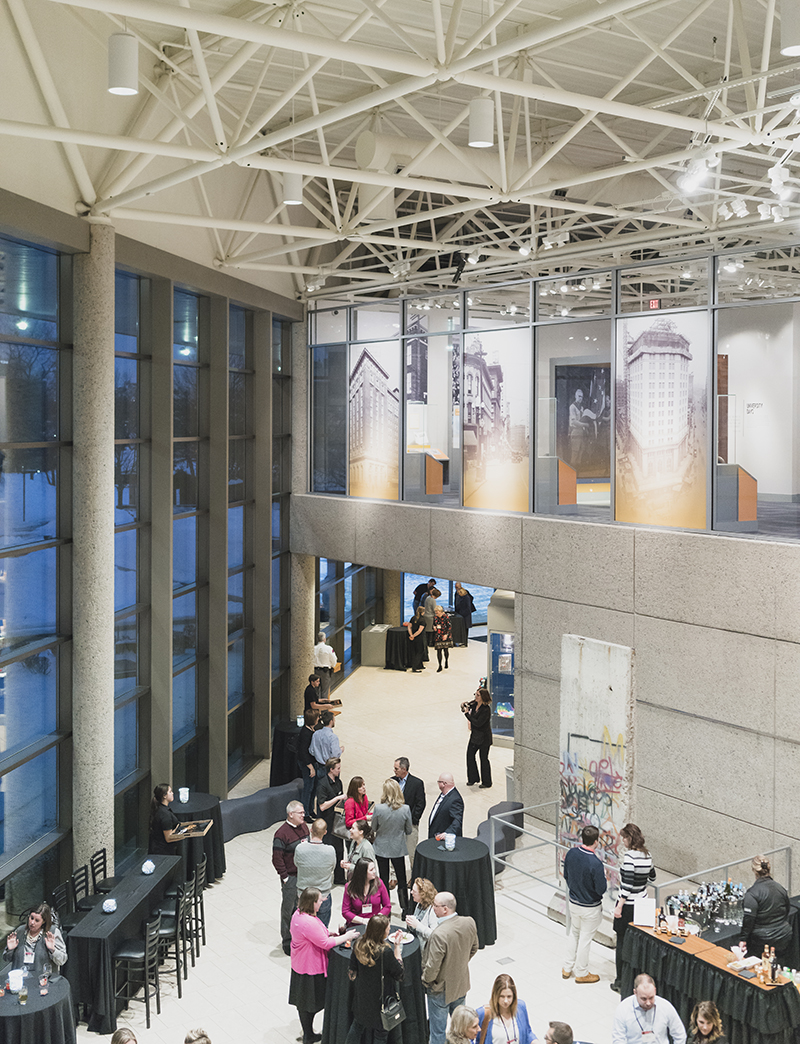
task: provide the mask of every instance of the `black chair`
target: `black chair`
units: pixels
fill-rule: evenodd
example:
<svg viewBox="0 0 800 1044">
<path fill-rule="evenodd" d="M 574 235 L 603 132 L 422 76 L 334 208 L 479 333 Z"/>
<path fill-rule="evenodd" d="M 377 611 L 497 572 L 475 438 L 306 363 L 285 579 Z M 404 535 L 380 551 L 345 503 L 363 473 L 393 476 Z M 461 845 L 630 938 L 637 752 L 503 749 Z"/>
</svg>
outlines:
<svg viewBox="0 0 800 1044">
<path fill-rule="evenodd" d="M 76 911 L 73 899 L 71 880 L 67 880 L 54 888 L 51 897 L 51 908 L 64 936 L 81 922 L 87 913 Z"/>
<path fill-rule="evenodd" d="M 122 876 L 108 876 L 107 869 L 107 851 L 105 847 L 92 854 L 90 861 L 90 867 L 94 894 L 108 894 L 123 880 Z"/>
<path fill-rule="evenodd" d="M 101 894 L 89 894 L 89 869 L 87 863 L 73 872 L 71 879 L 75 907 L 78 911 L 89 912 L 104 901 L 105 896 Z"/>
<path fill-rule="evenodd" d="M 174 913 L 166 916 L 162 915 L 159 933 L 159 942 L 160 946 L 159 959 L 162 962 L 174 956 L 178 993 L 178 997 L 182 998 L 182 985 L 181 978 L 188 978 L 187 963 L 188 905 L 191 900 L 189 894 L 183 887 L 179 887 L 174 906 Z M 161 969 L 161 974 L 165 974 L 165 969 Z"/>
<path fill-rule="evenodd" d="M 207 885 L 207 855 L 204 855 L 202 861 L 197 864 L 195 875 L 195 891 L 192 906 L 192 936 L 196 949 L 196 955 L 200 956 L 200 942 L 202 937 L 202 945 L 206 944 L 205 918 L 203 893 Z"/>
<path fill-rule="evenodd" d="M 146 1010 L 146 1027 L 150 1029 L 150 1002 L 151 984 L 155 993 L 157 1014 L 160 1014 L 159 947 L 159 936 L 162 916 L 158 915 L 154 920 L 146 923 L 144 939 L 128 939 L 114 952 L 115 997 L 125 999 L 125 1008 L 134 997 L 130 992 L 130 986 L 141 983 L 144 987 L 144 999 Z M 123 973 L 124 980 L 121 987 L 117 985 L 119 971 Z"/>
</svg>

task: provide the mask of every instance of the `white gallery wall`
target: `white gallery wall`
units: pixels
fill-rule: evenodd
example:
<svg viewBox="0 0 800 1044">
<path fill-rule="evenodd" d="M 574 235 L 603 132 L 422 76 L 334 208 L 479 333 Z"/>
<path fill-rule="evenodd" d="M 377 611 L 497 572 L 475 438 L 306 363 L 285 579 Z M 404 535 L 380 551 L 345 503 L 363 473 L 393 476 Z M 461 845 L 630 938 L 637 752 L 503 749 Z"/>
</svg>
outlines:
<svg viewBox="0 0 800 1044">
<path fill-rule="evenodd" d="M 728 463 L 737 463 L 757 479 L 759 497 L 772 496 L 783 499 L 800 492 L 797 457 L 798 419 L 797 402 L 800 359 L 795 331 L 796 304 L 778 303 L 731 309 L 721 309 L 718 314 L 718 354 L 728 356 L 729 429 Z"/>
</svg>

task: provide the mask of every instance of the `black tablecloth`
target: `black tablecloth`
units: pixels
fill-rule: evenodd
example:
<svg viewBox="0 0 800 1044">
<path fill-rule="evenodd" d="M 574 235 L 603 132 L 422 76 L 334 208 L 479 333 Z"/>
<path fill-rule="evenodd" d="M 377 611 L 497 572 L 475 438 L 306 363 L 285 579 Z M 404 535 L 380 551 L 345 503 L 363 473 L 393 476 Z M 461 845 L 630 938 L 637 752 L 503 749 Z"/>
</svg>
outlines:
<svg viewBox="0 0 800 1044">
<path fill-rule="evenodd" d="M 67 942 L 68 957 L 64 970 L 71 984 L 74 1003 L 88 1005 L 88 1026 L 91 1031 L 108 1034 L 116 1028 L 117 1003 L 114 994 L 114 976 L 113 953 L 128 938 L 142 938 L 144 923 L 150 918 L 151 910 L 157 907 L 181 862 L 180 856 L 148 856 L 156 866 L 153 874 L 144 875 L 139 865 L 131 870 L 107 898 L 117 899 L 117 910 L 111 914 L 104 914 L 100 905 L 90 912 L 69 934 Z"/>
<path fill-rule="evenodd" d="M 476 923 L 480 947 L 495 944 L 497 933 L 493 874 L 489 849 L 483 842 L 473 838 L 457 837 L 455 849 L 450 852 L 443 850 L 444 842 L 429 838 L 419 844 L 416 851 L 411 879 L 419 877 L 429 879 L 439 891 L 451 892 L 457 900 L 457 913 L 473 917 Z"/>
<path fill-rule="evenodd" d="M 653 976 L 658 993 L 674 1005 L 685 1026 L 689 1026 L 689 1018 L 694 1005 L 701 1000 L 713 999 L 721 1014 L 725 1033 L 730 1044 L 795 1044 L 800 1037 L 800 995 L 796 986 L 791 983 L 765 990 L 742 978 L 710 964 L 691 954 L 683 952 L 680 946 L 650 935 L 630 924 L 624 935 L 622 951 L 623 967 L 621 982 L 623 998 L 632 993 L 634 977 L 643 971 Z"/>
<path fill-rule="evenodd" d="M 226 863 L 222 822 L 219 797 L 208 794 L 190 792 L 188 803 L 182 803 L 178 800 L 174 801 L 170 807 L 179 820 L 184 822 L 213 819 L 212 826 L 205 836 L 189 838 L 180 844 L 184 876 L 187 880 L 205 854 L 207 858 L 207 883 L 212 884 L 225 873 Z"/>
<path fill-rule="evenodd" d="M 428 1031 L 424 991 L 421 981 L 422 960 L 420 942 L 416 938 L 403 946 L 404 980 L 399 986 L 400 995 L 406 1014 L 404 1022 L 389 1034 L 389 1044 L 428 1044 Z M 330 951 L 329 958 L 325 1011 L 321 1044 L 344 1044 L 352 1019 L 351 994 L 353 987 L 347 976 L 352 949 L 339 946 Z M 392 931 L 399 927 L 392 925 Z"/>
<path fill-rule="evenodd" d="M 41 997 L 38 977 L 28 976 L 25 981 L 28 988 L 28 1005 L 20 1006 L 18 996 L 7 991 L 0 1001 L 0 1040 L 5 1044 L 75 1044 L 76 1036 L 70 985 L 65 976 L 57 976 L 49 981 L 47 995 Z M 6 972 L 2 971 L 2 981 L 6 982 Z"/>
<path fill-rule="evenodd" d="M 297 739 L 302 727 L 297 725 L 296 720 L 279 722 L 274 726 L 270 763 L 270 787 L 282 786 L 298 778 L 300 774 L 297 763 Z"/>
<path fill-rule="evenodd" d="M 386 632 L 385 661 L 385 669 L 400 670 L 404 671 L 411 667 L 411 643 L 406 626 L 388 628 Z"/>
<path fill-rule="evenodd" d="M 448 615 L 451 625 L 453 645 L 467 645 L 467 633 L 464 619 L 460 614 L 450 611 Z"/>
</svg>

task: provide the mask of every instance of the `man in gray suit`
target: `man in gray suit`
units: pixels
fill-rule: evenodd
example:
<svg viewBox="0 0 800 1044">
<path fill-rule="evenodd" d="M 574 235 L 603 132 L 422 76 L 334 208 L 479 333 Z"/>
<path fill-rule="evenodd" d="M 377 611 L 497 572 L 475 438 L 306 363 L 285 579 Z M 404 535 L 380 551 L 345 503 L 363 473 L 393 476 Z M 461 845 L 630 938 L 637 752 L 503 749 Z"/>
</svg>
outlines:
<svg viewBox="0 0 800 1044">
<path fill-rule="evenodd" d="M 451 893 L 441 892 L 434 897 L 433 910 L 439 921 L 428 941 L 425 951 L 422 972 L 422 981 L 427 993 L 430 1030 L 430 1044 L 445 1044 L 448 1014 L 464 1003 L 470 984 L 468 963 L 478 950 L 478 939 L 475 921 L 471 917 L 456 915 L 456 899 Z"/>
</svg>

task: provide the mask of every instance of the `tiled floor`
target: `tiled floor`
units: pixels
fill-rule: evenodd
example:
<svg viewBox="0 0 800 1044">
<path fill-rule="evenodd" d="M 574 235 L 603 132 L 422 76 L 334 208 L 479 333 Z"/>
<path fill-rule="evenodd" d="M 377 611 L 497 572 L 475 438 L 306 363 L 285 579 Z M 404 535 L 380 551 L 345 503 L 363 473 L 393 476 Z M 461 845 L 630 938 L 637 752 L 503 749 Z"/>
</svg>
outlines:
<svg viewBox="0 0 800 1044">
<path fill-rule="evenodd" d="M 163 989 L 162 1012 L 146 1031 L 142 1004 L 135 1001 L 119 1022 L 133 1027 L 141 1044 L 181 1044 L 187 1028 L 204 1026 L 214 1044 L 293 1044 L 301 1031 L 295 1010 L 288 1005 L 289 959 L 282 953 L 278 928 L 279 880 L 271 864 L 272 830 L 241 836 L 227 846 L 228 873 L 205 894 L 208 942 L 178 1001 L 173 975 Z M 391 773 L 394 757 L 409 756 L 412 773 L 425 779 L 429 805 L 436 791 L 435 780 L 441 770 L 452 770 L 466 803 L 465 834 L 474 836 L 490 805 L 505 798 L 505 767 L 512 764 L 513 750 L 494 746 L 491 757 L 495 782 L 492 791 L 465 788 L 466 725 L 458 705 L 473 694 L 479 677 L 486 674 L 487 644 L 475 641 L 466 649 L 452 650 L 449 670 L 435 674 L 435 661 L 422 676 L 362 667 L 336 691 L 345 704 L 336 726 L 345 747 L 342 775 L 346 783 L 353 774 L 364 775 L 370 798 L 380 798 L 380 783 Z M 546 891 L 510 869 L 501 876 L 497 898 L 498 942 L 479 952 L 470 964 L 472 987 L 467 1001 L 476 1006 L 486 1002 L 495 976 L 503 971 L 514 976 L 521 997 L 526 999 L 534 1031 L 541 1039 L 551 1018 L 570 1022 L 577 1039 L 608 1044 L 618 996 L 608 988 L 613 975 L 613 952 L 593 943 L 591 967 L 603 977 L 597 985 L 581 985 L 562 980 L 560 972 L 565 930 L 542 914 L 539 896 Z M 241 783 L 232 796 L 242 796 L 268 784 L 268 764 L 262 764 Z M 523 856 L 526 865 L 553 862 L 548 852 Z M 77 1037 L 82 1042 L 98 1038 L 81 1025 Z M 334 890 L 334 910 L 340 909 L 341 889 Z"/>
</svg>

